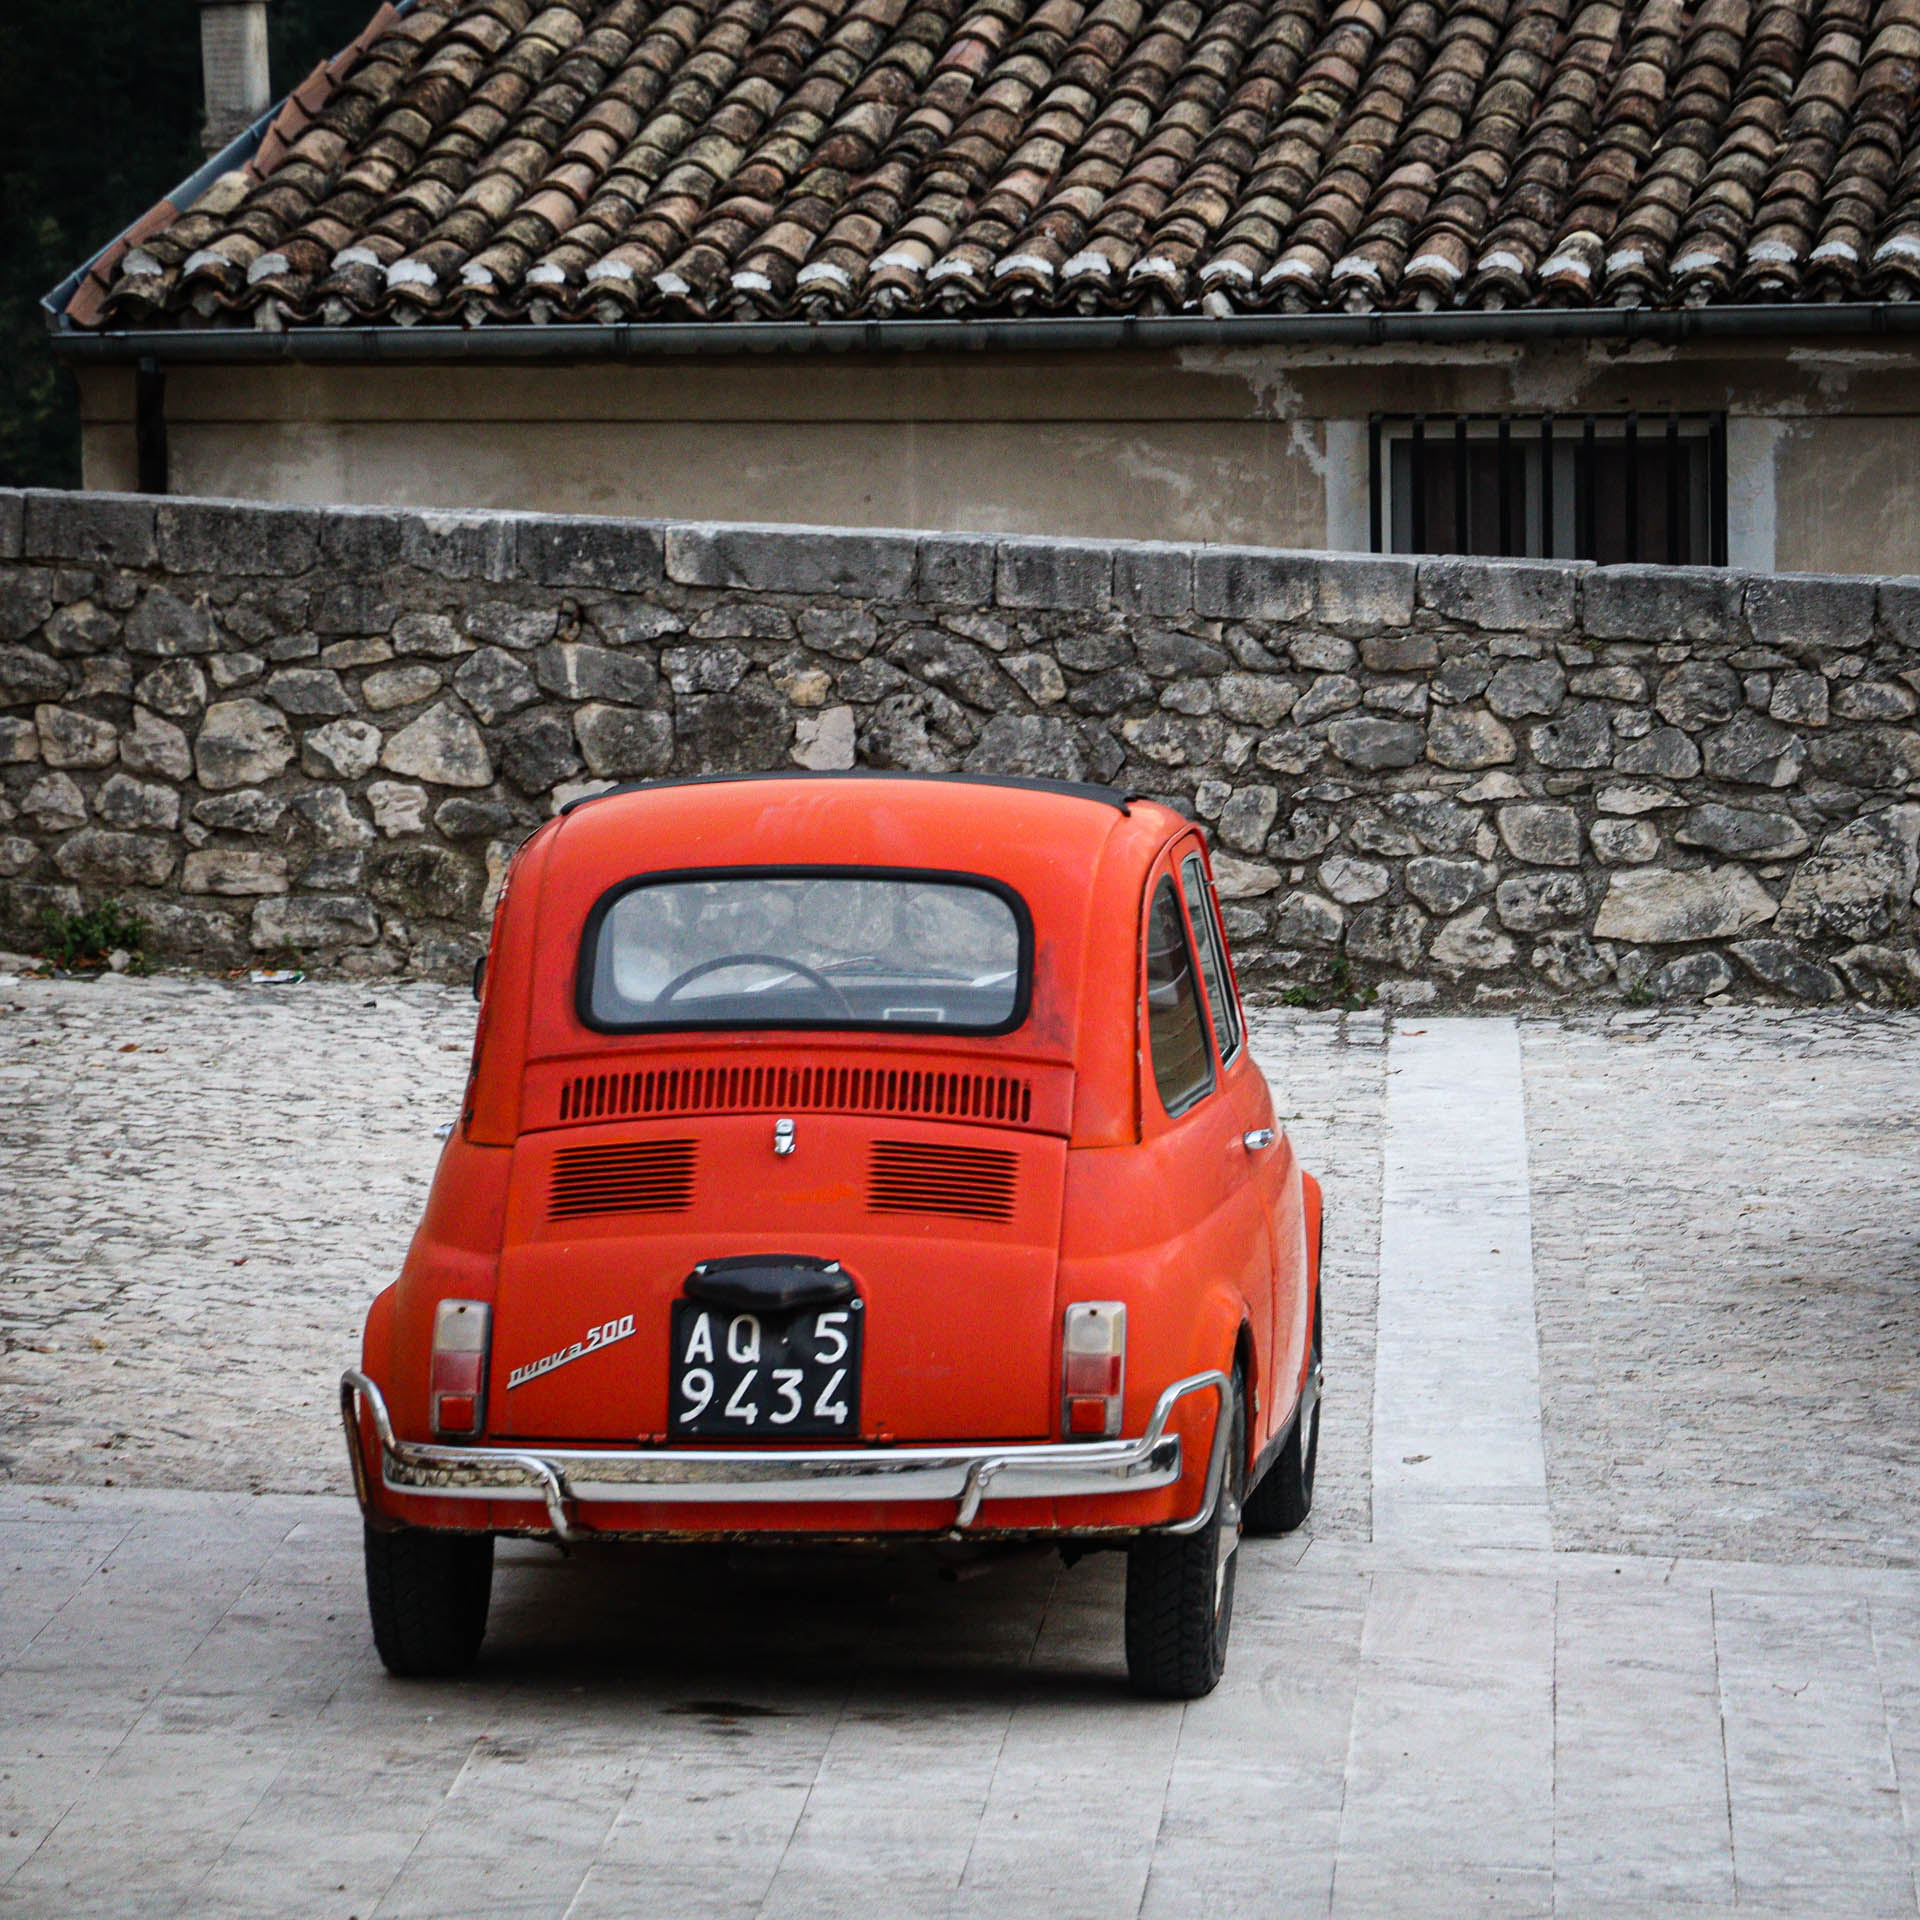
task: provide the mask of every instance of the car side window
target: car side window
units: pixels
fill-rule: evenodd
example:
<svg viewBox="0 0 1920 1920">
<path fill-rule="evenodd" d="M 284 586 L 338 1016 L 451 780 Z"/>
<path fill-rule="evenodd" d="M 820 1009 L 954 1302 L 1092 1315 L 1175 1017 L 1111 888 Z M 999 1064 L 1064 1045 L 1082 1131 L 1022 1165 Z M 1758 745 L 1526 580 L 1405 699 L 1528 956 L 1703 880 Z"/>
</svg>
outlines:
<svg viewBox="0 0 1920 1920">
<path fill-rule="evenodd" d="M 1193 957 L 1172 879 L 1163 878 L 1156 888 L 1148 921 L 1146 983 L 1150 1054 L 1159 1095 L 1169 1116 L 1179 1115 L 1210 1091 L 1214 1083 L 1213 1061 L 1202 1020 Z"/>
<path fill-rule="evenodd" d="M 1241 1042 L 1241 1019 L 1226 958 L 1223 933 L 1216 914 L 1200 856 L 1196 853 L 1185 858 L 1181 869 L 1183 889 L 1199 953 L 1199 961 L 1218 1051 L 1223 1062 L 1232 1060 Z"/>
</svg>

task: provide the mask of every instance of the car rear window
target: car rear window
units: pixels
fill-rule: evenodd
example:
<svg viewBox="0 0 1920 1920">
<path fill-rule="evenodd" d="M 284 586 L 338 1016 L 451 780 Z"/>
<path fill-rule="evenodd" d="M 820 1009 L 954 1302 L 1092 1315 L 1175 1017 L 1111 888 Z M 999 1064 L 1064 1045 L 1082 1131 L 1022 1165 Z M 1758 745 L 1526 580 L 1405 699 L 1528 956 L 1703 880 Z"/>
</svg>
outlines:
<svg viewBox="0 0 1920 1920">
<path fill-rule="evenodd" d="M 603 899 L 588 923 L 579 1010 L 588 1025 L 607 1031 L 700 1027 L 878 1028 L 981 1032 L 1008 1031 L 1026 1016 L 1031 943 L 1026 910 L 1009 888 L 973 877 L 867 870 L 740 870 L 636 880 Z"/>
</svg>

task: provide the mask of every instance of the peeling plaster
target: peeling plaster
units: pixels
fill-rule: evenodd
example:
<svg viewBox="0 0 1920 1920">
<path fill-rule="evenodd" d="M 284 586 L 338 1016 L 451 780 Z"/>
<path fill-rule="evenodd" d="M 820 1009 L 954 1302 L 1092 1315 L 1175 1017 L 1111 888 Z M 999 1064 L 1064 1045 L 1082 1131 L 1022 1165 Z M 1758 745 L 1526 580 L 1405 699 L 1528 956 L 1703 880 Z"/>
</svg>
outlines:
<svg viewBox="0 0 1920 1920">
<path fill-rule="evenodd" d="M 1313 423 L 1292 417 L 1289 421 L 1289 448 L 1304 459 L 1315 476 L 1325 483 L 1329 473 L 1328 456 L 1313 429 Z"/>
<path fill-rule="evenodd" d="M 1196 348 L 1179 350 L 1176 361 L 1182 371 L 1244 381 L 1255 401 L 1253 417 L 1281 420 L 1295 418 L 1306 411 L 1305 397 L 1281 369 L 1277 356 L 1254 349 L 1228 348 Z M 1288 365 L 1305 364 L 1297 354 L 1287 354 Z"/>
<path fill-rule="evenodd" d="M 1910 372 L 1914 363 L 1910 355 L 1868 348 L 1856 349 L 1801 348 L 1791 351 L 1786 357 L 1789 365 L 1811 376 L 1823 400 L 1840 401 L 1848 396 L 1855 376 Z"/>
</svg>

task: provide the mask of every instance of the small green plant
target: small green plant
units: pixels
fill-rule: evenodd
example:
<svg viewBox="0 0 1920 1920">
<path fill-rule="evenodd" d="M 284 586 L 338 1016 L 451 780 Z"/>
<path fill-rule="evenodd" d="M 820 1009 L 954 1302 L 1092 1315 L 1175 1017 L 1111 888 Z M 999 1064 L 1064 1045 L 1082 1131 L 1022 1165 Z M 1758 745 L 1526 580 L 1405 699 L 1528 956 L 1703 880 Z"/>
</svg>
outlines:
<svg viewBox="0 0 1920 1920">
<path fill-rule="evenodd" d="M 1348 957 L 1336 954 L 1329 967 L 1325 984 L 1300 984 L 1285 989 L 1277 996 L 1281 1005 L 1305 1009 L 1356 1012 L 1371 1007 L 1378 999 L 1374 987 L 1356 981 Z"/>
<path fill-rule="evenodd" d="M 127 971 L 139 973 L 150 972 L 150 964 L 143 950 L 148 931 L 144 923 L 118 901 L 110 899 L 72 914 L 50 906 L 42 911 L 42 923 L 45 930 L 45 957 L 58 969 L 69 971 L 105 966 L 111 953 L 124 950 L 129 956 Z"/>
<path fill-rule="evenodd" d="M 1654 1004 L 1654 993 L 1644 977 L 1630 984 L 1623 996 L 1624 1004 L 1630 1007 L 1641 1008 Z"/>
</svg>

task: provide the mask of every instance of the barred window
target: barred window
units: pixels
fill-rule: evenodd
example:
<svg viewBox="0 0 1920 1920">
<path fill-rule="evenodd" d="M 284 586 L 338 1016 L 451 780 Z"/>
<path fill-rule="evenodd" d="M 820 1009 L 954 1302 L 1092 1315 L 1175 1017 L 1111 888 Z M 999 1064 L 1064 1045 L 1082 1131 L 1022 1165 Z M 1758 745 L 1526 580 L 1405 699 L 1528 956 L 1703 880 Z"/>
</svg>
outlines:
<svg viewBox="0 0 1920 1920">
<path fill-rule="evenodd" d="M 1373 415 L 1369 424 L 1370 534 L 1374 552 L 1523 556 L 1718 566 L 1726 564 L 1726 466 L 1724 413 L 1626 413 L 1619 415 Z"/>
</svg>

